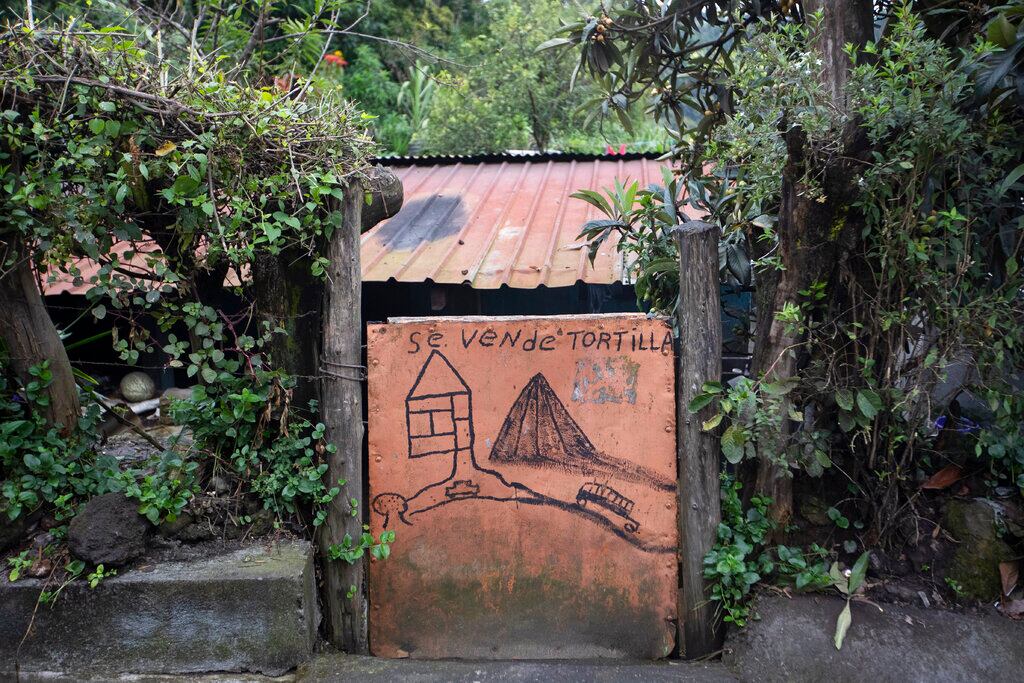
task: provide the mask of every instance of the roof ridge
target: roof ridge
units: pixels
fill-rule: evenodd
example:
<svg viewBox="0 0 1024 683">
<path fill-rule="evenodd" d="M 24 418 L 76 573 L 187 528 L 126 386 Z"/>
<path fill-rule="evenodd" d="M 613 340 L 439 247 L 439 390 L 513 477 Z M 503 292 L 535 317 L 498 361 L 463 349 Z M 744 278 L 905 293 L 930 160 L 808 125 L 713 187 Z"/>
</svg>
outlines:
<svg viewBox="0 0 1024 683">
<path fill-rule="evenodd" d="M 387 155 L 371 158 L 371 163 L 390 166 L 444 165 L 462 163 L 532 162 L 555 161 L 630 161 L 644 159 L 663 160 L 667 154 L 656 152 L 627 152 L 623 154 L 587 153 L 551 151 L 547 152 L 501 152 L 458 155 L 452 154 L 416 155 Z"/>
</svg>

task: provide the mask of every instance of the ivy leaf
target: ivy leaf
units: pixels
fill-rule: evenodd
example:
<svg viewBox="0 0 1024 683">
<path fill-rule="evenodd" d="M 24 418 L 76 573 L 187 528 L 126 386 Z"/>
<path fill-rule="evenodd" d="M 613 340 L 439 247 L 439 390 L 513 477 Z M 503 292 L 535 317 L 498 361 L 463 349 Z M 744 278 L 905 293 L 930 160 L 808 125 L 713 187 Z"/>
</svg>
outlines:
<svg viewBox="0 0 1024 683">
<path fill-rule="evenodd" d="M 882 408 L 882 401 L 879 395 L 874 391 L 869 389 L 865 389 L 857 392 L 857 405 L 861 413 L 866 417 L 870 419 L 875 417 Z"/>
<path fill-rule="evenodd" d="M 213 369 L 209 367 L 203 367 L 201 374 L 205 382 L 209 383 L 213 383 L 217 378 L 217 372 Z"/>
<path fill-rule="evenodd" d="M 744 449 L 747 439 L 743 430 L 735 425 L 730 425 L 722 437 L 721 446 L 723 454 L 727 461 L 732 464 L 737 464 L 744 458 Z"/>
</svg>

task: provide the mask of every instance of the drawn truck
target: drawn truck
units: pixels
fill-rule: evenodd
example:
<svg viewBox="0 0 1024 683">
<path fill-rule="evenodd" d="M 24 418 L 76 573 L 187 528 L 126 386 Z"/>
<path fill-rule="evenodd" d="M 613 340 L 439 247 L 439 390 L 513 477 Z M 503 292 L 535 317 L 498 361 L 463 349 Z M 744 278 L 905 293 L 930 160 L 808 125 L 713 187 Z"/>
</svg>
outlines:
<svg viewBox="0 0 1024 683">
<path fill-rule="evenodd" d="M 586 482 L 579 490 L 576 497 L 577 504 L 582 508 L 586 508 L 588 503 L 593 503 L 624 519 L 623 527 L 627 532 L 636 533 L 639 528 L 639 522 L 630 517 L 635 502 L 627 498 L 611 487 L 597 482 Z"/>
</svg>

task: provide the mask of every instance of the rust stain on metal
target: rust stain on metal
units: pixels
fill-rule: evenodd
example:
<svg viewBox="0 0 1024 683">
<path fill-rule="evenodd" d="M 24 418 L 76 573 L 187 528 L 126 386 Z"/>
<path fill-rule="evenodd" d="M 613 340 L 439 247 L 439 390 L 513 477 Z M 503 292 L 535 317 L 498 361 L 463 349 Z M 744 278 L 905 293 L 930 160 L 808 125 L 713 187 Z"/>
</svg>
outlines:
<svg viewBox="0 0 1024 683">
<path fill-rule="evenodd" d="M 371 647 L 376 655 L 445 658 L 663 657 L 673 648 L 677 579 L 676 475 L 674 433 L 674 403 L 672 378 L 671 334 L 667 323 L 637 315 L 532 318 L 398 319 L 368 329 L 370 483 L 372 532 L 396 531 L 391 559 L 370 565 Z"/>
</svg>

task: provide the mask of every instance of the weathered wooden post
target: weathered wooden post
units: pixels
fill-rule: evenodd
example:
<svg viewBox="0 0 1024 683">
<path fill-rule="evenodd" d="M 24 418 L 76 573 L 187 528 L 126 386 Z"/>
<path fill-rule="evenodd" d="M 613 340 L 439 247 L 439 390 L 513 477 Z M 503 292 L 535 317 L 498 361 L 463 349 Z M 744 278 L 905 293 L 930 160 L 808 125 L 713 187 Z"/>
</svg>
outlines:
<svg viewBox="0 0 1024 683">
<path fill-rule="evenodd" d="M 719 262 L 718 252 L 719 228 L 703 221 L 691 221 L 676 228 L 680 257 L 680 290 L 676 316 L 680 339 L 680 353 L 677 360 L 677 444 L 679 483 L 679 520 L 681 547 L 681 587 L 679 593 L 679 642 L 681 655 L 688 659 L 699 658 L 720 648 L 722 632 L 717 623 L 715 606 L 709 599 L 706 581 L 703 576 L 703 558 L 713 547 L 720 518 L 719 439 L 715 431 L 702 431 L 702 423 L 714 413 L 714 406 L 709 406 L 694 414 L 689 413 L 688 406 L 706 381 L 720 381 L 722 333 L 720 307 Z"/>
<path fill-rule="evenodd" d="M 364 562 L 332 561 L 325 556 L 329 545 L 341 542 L 346 534 L 356 541 L 363 531 L 365 508 L 362 499 L 365 484 L 362 451 L 363 434 L 361 348 L 362 342 L 360 249 L 361 215 L 364 196 L 360 184 L 354 183 L 346 190 L 342 206 L 342 225 L 332 236 L 325 256 L 330 261 L 324 290 L 321 362 L 320 410 L 326 429 L 326 440 L 338 449 L 330 458 L 327 480 L 331 485 L 342 479 L 346 482 L 343 493 L 332 502 L 327 518 L 320 531 L 319 548 L 323 555 L 324 600 L 325 616 L 331 643 L 347 652 L 365 654 L 368 650 L 368 610 Z M 352 516 L 349 498 L 357 498 L 359 514 Z"/>
</svg>

